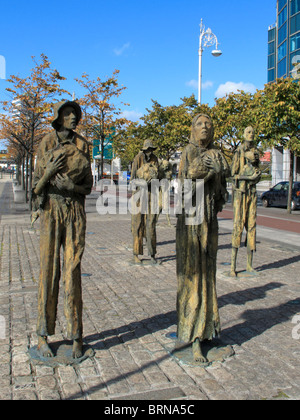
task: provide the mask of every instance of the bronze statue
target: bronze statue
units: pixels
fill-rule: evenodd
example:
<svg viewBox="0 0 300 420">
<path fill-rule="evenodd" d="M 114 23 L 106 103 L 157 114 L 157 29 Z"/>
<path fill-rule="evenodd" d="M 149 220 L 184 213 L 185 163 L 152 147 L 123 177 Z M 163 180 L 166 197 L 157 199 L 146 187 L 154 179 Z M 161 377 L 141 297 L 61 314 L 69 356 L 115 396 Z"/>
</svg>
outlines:
<svg viewBox="0 0 300 420">
<path fill-rule="evenodd" d="M 38 341 L 38 350 L 43 357 L 54 357 L 53 353 L 47 341 L 47 336 L 54 335 L 58 300 L 59 282 L 61 276 L 60 251 L 63 246 L 63 263 L 64 309 L 67 322 L 67 337 L 73 341 L 73 358 L 78 359 L 82 357 L 82 301 L 81 278 L 81 262 L 85 245 L 86 220 L 85 207 L 85 196 L 91 193 L 93 182 L 90 162 L 89 145 L 85 139 L 73 131 L 76 127 L 81 118 L 81 108 L 75 101 L 64 101 L 54 104 L 54 119 L 52 123 L 54 130 L 43 138 L 38 148 L 36 165 L 33 183 L 33 195 L 35 215 L 34 220 L 40 215 L 40 268 L 37 329 Z"/>
<path fill-rule="evenodd" d="M 261 177 L 261 172 L 259 169 L 259 153 L 253 144 L 254 137 L 255 133 L 253 127 L 247 127 L 244 132 L 244 141 L 237 150 L 233 159 L 231 173 L 233 180 L 232 188 L 233 194 L 234 224 L 233 228 L 232 243 L 231 276 L 236 277 L 236 266 L 238 250 L 241 244 L 242 234 L 245 227 L 247 234 L 245 245 L 247 245 L 247 271 L 251 273 L 255 273 L 253 266 L 253 254 L 256 249 L 256 226 L 257 204 L 256 184 L 258 183 Z"/>
<path fill-rule="evenodd" d="M 220 324 L 216 288 L 216 264 L 218 244 L 218 226 L 217 215 L 225 203 L 227 194 L 226 187 L 226 177 L 230 171 L 226 160 L 222 153 L 213 146 L 214 133 L 213 124 L 210 117 L 200 113 L 192 120 L 191 140 L 183 151 L 179 169 L 179 179 L 183 185 L 185 179 L 192 179 L 194 195 L 196 179 L 204 180 L 204 216 L 200 225 L 192 225 L 188 223 L 188 217 L 184 207 L 182 214 L 178 215 L 176 236 L 178 293 L 177 298 L 177 308 L 178 318 L 177 335 L 178 343 L 187 343 L 192 345 L 194 360 L 202 363 L 206 361 L 202 351 L 201 343 L 205 340 L 211 340 L 220 333 Z"/>
<path fill-rule="evenodd" d="M 142 150 L 138 153 L 133 162 L 131 176 L 131 181 L 143 180 L 147 185 L 148 206 L 144 215 L 142 210 L 135 213 L 137 214 L 132 214 L 132 224 L 133 246 L 134 263 L 140 264 L 141 262 L 138 256 L 143 254 L 143 238 L 146 238 L 147 248 L 153 264 L 157 263 L 156 256 L 156 225 L 158 218 L 158 212 L 153 214 L 151 207 L 151 181 L 159 178 L 159 164 L 158 159 L 154 153 L 157 148 L 154 145 L 151 140 L 145 140 Z M 142 207 L 139 201 L 140 209 L 141 210 Z M 136 183 L 139 189 L 139 182 Z"/>
</svg>

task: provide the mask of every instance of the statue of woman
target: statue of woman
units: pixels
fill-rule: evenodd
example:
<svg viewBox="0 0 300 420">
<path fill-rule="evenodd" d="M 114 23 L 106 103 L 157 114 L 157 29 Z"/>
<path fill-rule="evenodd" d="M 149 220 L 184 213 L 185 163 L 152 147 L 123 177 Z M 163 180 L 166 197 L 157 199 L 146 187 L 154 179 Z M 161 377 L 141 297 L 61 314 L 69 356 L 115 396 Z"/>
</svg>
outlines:
<svg viewBox="0 0 300 420">
<path fill-rule="evenodd" d="M 200 113 L 192 120 L 191 140 L 183 151 L 179 169 L 179 178 L 182 184 L 185 179 L 192 180 L 193 202 L 195 204 L 196 180 L 201 178 L 204 182 L 204 204 L 203 219 L 199 225 L 193 225 L 187 221 L 189 217 L 183 205 L 182 214 L 178 215 L 176 236 L 177 258 L 177 276 L 178 284 L 177 307 L 178 318 L 177 335 L 178 342 L 192 344 L 194 360 L 202 363 L 207 361 L 202 352 L 201 343 L 205 340 L 211 340 L 220 334 L 220 322 L 217 299 L 216 286 L 216 264 L 218 244 L 218 226 L 217 215 L 225 203 L 227 194 L 226 187 L 226 177 L 230 171 L 226 160 L 222 153 L 213 146 L 214 133 L 213 124 L 209 116 Z"/>
</svg>

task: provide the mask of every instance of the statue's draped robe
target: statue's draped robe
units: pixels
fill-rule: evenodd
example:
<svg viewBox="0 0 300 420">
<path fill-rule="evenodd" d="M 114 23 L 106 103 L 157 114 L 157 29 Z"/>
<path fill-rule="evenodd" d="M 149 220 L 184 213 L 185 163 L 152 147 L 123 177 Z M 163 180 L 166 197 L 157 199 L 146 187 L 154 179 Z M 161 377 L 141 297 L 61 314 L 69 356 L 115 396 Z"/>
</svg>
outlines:
<svg viewBox="0 0 300 420">
<path fill-rule="evenodd" d="M 220 162 L 221 170 L 219 174 L 213 174 L 204 186 L 204 217 L 201 225 L 186 225 L 188 216 L 183 208 L 182 214 L 178 215 L 176 236 L 177 258 L 177 277 L 178 285 L 177 306 L 178 322 L 177 337 L 180 342 L 191 343 L 198 338 L 202 341 L 206 339 L 210 340 L 220 333 L 220 320 L 218 308 L 216 286 L 216 264 L 218 244 L 218 227 L 217 214 L 222 208 L 226 201 L 226 177 L 229 171 L 229 167 L 222 153 L 214 148 L 202 149 L 191 142 L 183 151 L 179 172 L 179 177 L 182 183 L 186 179 L 191 179 L 189 168 L 195 166 L 195 162 L 200 162 L 206 154 Z M 204 178 L 203 169 L 202 174 L 198 176 Z"/>
<path fill-rule="evenodd" d="M 131 228 L 133 237 L 133 254 L 137 256 L 144 254 L 143 249 L 143 238 L 146 238 L 146 241 L 148 250 L 148 254 L 152 256 L 156 254 L 156 226 L 158 215 L 151 212 L 151 190 L 149 184 L 148 191 L 148 210 L 147 214 L 142 214 L 142 211 L 132 214 Z M 144 154 L 141 150 L 135 158 L 133 162 L 131 176 L 131 181 L 139 179 L 138 172 L 145 164 L 151 164 L 156 167 L 158 172 L 158 158 L 153 154 L 151 154 L 150 159 L 146 162 L 145 152 Z M 137 207 L 141 206 L 140 200 L 137 201 Z M 140 191 L 138 187 L 136 193 Z"/>
<path fill-rule="evenodd" d="M 256 251 L 256 230 L 257 208 L 257 200 L 256 185 L 259 181 L 261 177 L 261 173 L 257 167 L 253 169 L 255 178 L 253 181 L 236 181 L 233 185 L 233 199 L 234 221 L 232 240 L 232 246 L 235 248 L 239 248 L 241 244 L 242 236 L 245 227 L 247 234 L 246 244 L 251 251 Z M 236 175 L 244 175 L 246 165 L 245 154 L 245 148 L 242 144 L 237 150 L 234 156 L 231 171 L 232 178 Z M 246 172 L 245 175 L 249 175 Z"/>
<path fill-rule="evenodd" d="M 59 283 L 61 275 L 61 265 L 60 256 L 62 247 L 64 256 L 62 277 L 64 288 L 64 309 L 67 322 L 67 335 L 69 339 L 79 339 L 82 335 L 82 302 L 81 279 L 81 261 L 85 246 L 86 219 L 85 208 L 85 196 L 71 192 L 59 190 L 51 179 L 39 196 L 33 195 L 35 210 L 40 209 L 40 269 L 37 332 L 39 336 L 54 335 L 58 301 Z M 89 145 L 85 139 L 75 133 L 73 139 L 59 142 L 55 130 L 44 137 L 38 149 L 36 165 L 33 182 L 34 189 L 46 170 L 49 159 L 57 157 L 61 152 L 65 157 L 64 167 L 58 172 L 69 176 L 75 184 L 83 186 L 88 190 L 92 189 L 93 181 L 89 153 Z"/>
</svg>

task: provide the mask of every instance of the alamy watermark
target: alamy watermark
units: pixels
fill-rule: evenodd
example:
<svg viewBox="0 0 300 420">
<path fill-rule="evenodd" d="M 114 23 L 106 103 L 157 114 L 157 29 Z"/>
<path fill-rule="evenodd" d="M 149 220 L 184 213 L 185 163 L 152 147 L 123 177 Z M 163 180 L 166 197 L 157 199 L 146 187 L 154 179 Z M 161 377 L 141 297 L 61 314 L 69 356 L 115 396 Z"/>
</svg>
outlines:
<svg viewBox="0 0 300 420">
<path fill-rule="evenodd" d="M 6 322 L 4 317 L 2 316 L 0 316 L 0 340 L 4 340 L 6 337 Z"/>
<path fill-rule="evenodd" d="M 300 340 L 300 315 L 295 315 L 292 320 L 292 323 L 295 324 L 296 324 L 292 331 L 292 338 L 295 340 Z"/>
<path fill-rule="evenodd" d="M 291 75 L 295 80 L 299 80 L 300 78 L 300 55 L 297 55 L 293 57 L 292 62 L 293 70 L 291 71 Z"/>
<path fill-rule="evenodd" d="M 6 79 L 6 61 L 4 56 L 0 55 L 0 79 Z"/>
<path fill-rule="evenodd" d="M 182 183 L 180 180 L 176 181 L 176 187 L 174 187 L 174 193 L 171 198 L 171 181 L 164 179 L 162 180 L 154 179 L 149 182 L 139 179 L 130 182 L 130 185 L 117 185 L 113 184 L 107 185 L 103 180 L 97 185 L 97 191 L 101 192 L 96 204 L 97 211 L 100 215 L 111 214 L 144 214 L 142 215 L 153 214 L 158 215 L 162 213 L 174 216 L 185 213 L 185 225 L 199 225 L 203 222 L 204 214 L 204 179 L 197 180 L 185 179 Z"/>
</svg>

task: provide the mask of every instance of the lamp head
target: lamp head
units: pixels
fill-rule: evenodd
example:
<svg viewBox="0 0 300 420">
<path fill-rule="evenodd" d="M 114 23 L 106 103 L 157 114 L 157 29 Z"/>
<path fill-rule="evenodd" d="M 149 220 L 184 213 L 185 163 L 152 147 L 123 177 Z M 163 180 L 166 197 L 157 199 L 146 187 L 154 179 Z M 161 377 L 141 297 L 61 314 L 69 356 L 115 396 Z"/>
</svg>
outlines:
<svg viewBox="0 0 300 420">
<path fill-rule="evenodd" d="M 218 57 L 222 55 L 222 51 L 218 49 L 212 51 L 212 55 L 215 57 Z"/>
</svg>

